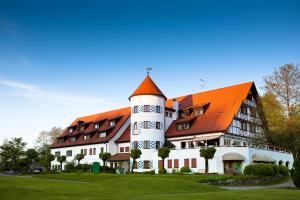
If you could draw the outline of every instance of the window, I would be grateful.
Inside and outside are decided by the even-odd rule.
[[[61,138],[59,140],[58,138],[58,143],[61,144],[65,141],[63,140],[65,139]]]
[[[150,169],[149,161],[145,160],[144,163],[144,169]]]
[[[159,149],[160,147],[160,141],[156,141],[156,149]]]
[[[160,122],[156,122],[156,129],[161,129],[161,123]]]
[[[58,152],[55,152],[55,157],[59,157],[60,155],[60,151],[56,151]]]
[[[189,116],[189,110],[185,110],[181,112],[181,117],[185,117]]]
[[[161,107],[160,106],[156,106],[156,113],[161,113]]]
[[[66,150],[66,155],[67,157],[71,157],[72,155],[72,150],[68,150],[67,152]]]
[[[110,163],[110,168],[113,168],[113,163]]]
[[[188,167],[189,169],[189,159],[184,159],[184,167]]]
[[[177,130],[183,130],[191,128],[190,127],[190,123],[188,122],[183,122],[185,123],[181,123],[177,125]]]
[[[104,147],[101,147],[100,150],[101,153],[105,152],[104,151]]]
[[[84,135],[83,138],[83,140],[89,140],[90,139],[90,135]]]
[[[231,140],[229,139],[224,139],[224,145],[227,146],[231,146]]]
[[[134,130],[135,132],[138,128],[138,123],[136,122],[134,122]]]
[[[92,148],[90,148],[89,151],[89,155],[92,155]]]
[[[87,149],[84,149],[84,155],[87,155]]]
[[[169,159],[168,162],[168,168],[172,168],[172,159]]]
[[[256,112],[255,108],[250,108],[250,116],[252,117],[256,117]]]
[[[124,147],[120,147],[120,152],[124,152]]]
[[[186,142],[181,142],[181,147],[182,149],[186,148]]]
[[[85,153],[83,151],[85,150],[81,149],[81,154]]]
[[[76,141],[76,137],[71,137],[70,140],[71,142],[75,142]]]
[[[179,160],[178,159],[174,159],[174,168],[179,168]]]
[[[240,122],[241,126],[241,129],[245,131],[247,131],[247,123],[245,122]]]
[[[169,112],[166,111],[165,113],[166,117],[169,117]]]
[[[71,134],[72,132],[73,134],[73,129],[71,127],[68,132]]]
[[[144,112],[150,112],[150,105],[144,105]]]
[[[247,115],[248,111],[247,113],[247,107],[245,106],[241,106],[241,113],[245,115]]]
[[[93,148],[93,155],[96,155],[96,148]]]
[[[109,123],[110,126],[115,126],[115,120],[111,120]]]
[[[102,137],[106,137],[106,132],[101,132],[100,134],[99,132],[99,137],[102,138]]]
[[[169,115],[170,118],[172,118],[172,114],[174,113],[170,112]]]
[[[144,121],[144,129],[150,129],[150,121]]]
[[[133,113],[138,113],[138,106],[134,106],[133,111]]]
[[[137,149],[138,147],[138,141],[134,141],[134,149]]]
[[[197,159],[196,158],[192,158],[191,161],[191,168],[197,168]]]
[[[253,124],[249,124],[250,128],[249,126],[250,130],[250,132],[255,133],[256,133],[256,126]]]
[[[231,145],[236,146],[240,146],[240,141],[235,141],[237,140],[233,141],[233,144]]]
[[[80,132],[83,132],[84,130],[84,126],[80,126]]]
[[[94,126],[94,129],[98,129],[100,126],[99,122],[98,124],[97,122]]]
[[[125,147],[125,152],[129,152],[129,147]]]
[[[150,141],[144,141],[144,149],[150,149]]]
[[[195,113],[197,116],[202,115],[203,115],[203,110],[204,112],[203,108],[199,108],[195,110],[197,111]]]

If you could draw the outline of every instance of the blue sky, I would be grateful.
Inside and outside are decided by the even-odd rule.
[[[0,0],[0,143],[4,138],[21,137],[32,146],[39,132],[55,126],[65,127],[77,117],[129,105],[128,97],[143,79],[145,75],[145,66],[153,66],[152,77],[166,96],[173,97],[243,82],[254,80],[258,88],[262,86],[262,77],[271,73],[275,68],[287,63],[300,63],[300,1],[278,0],[266,1],[175,1],[145,1],[141,0],[131,1],[114,0],[106,1],[28,1]],[[205,81],[204,88],[200,79]]]

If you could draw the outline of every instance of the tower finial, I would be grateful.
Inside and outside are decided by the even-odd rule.
[[[147,67],[145,68],[147,72],[147,76],[149,76],[150,72],[152,69],[151,67]]]

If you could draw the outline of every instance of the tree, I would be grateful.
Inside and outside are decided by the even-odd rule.
[[[66,160],[66,156],[62,155],[63,156],[59,156],[58,155],[57,160],[60,164],[60,170],[62,173],[62,165]]]
[[[49,146],[45,145],[47,146],[42,147],[44,148],[39,149],[39,162],[42,167],[43,165],[43,167],[46,171],[50,171],[51,169],[51,163],[55,158],[56,157],[52,154],[51,154]]]
[[[170,149],[171,148],[165,147],[161,147],[163,148],[159,148],[158,151],[158,156],[162,158],[162,166],[163,172],[165,172],[164,161],[165,163],[165,158],[168,158],[169,157]]]
[[[29,160],[30,158],[31,163],[30,161],[31,167],[33,167],[32,165],[34,165],[37,160],[38,162],[39,154],[35,149],[29,148],[31,149],[27,149],[25,153],[26,156]],[[30,169],[33,170],[32,168]]]
[[[104,168],[104,172],[106,169],[106,162],[111,156],[111,154],[107,152],[103,152],[99,154],[99,158],[103,161]]]
[[[276,97],[285,108],[285,111],[288,117],[291,117],[295,108],[298,104],[299,106],[300,94],[300,73],[298,65],[297,65],[290,63],[291,64],[286,64],[280,67],[274,71],[272,75],[264,77],[264,81],[265,85],[264,88],[266,92],[274,94]]]
[[[39,149],[40,148],[46,145],[50,145],[55,141],[58,136],[62,134],[63,130],[59,127],[54,127],[49,131],[42,131],[40,132],[36,141],[36,145]]]
[[[26,147],[26,143],[22,141],[22,138],[13,138],[10,140],[5,140],[3,144],[0,147],[0,157],[2,161],[6,166],[8,168],[14,170],[16,169],[16,162],[25,154],[24,149]]]
[[[208,173],[209,171],[209,167],[208,160],[213,158],[215,154],[216,150],[215,147],[204,147],[206,148],[201,148],[200,151],[200,156],[204,158],[205,158],[205,173]]]
[[[300,188],[300,155],[298,158],[294,160],[293,167],[291,171],[291,176],[296,187]]]
[[[83,154],[77,154],[75,157],[75,158],[78,162],[78,168],[80,166],[80,162],[83,158],[84,160],[85,155]]]
[[[131,173],[133,173],[134,165],[136,161],[136,159],[140,158],[140,157],[142,153],[140,149],[132,149],[130,153],[130,157],[134,160],[133,161],[131,168]]]

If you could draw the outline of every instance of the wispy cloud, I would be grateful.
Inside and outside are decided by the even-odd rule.
[[[92,97],[84,95],[80,96],[81,95],[75,95],[60,91],[47,90],[40,87],[36,85],[26,83],[14,80],[0,79],[0,86],[5,89],[5,93],[0,94],[3,96],[18,97],[23,99],[42,103],[53,104],[58,106],[69,107],[89,105],[93,105],[102,103],[106,99],[98,97]]]

